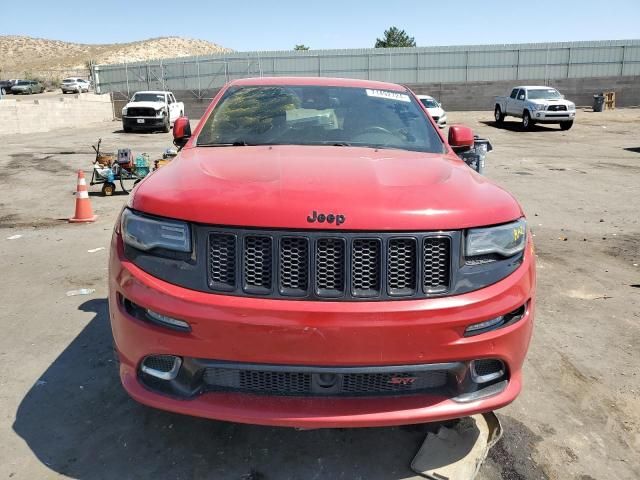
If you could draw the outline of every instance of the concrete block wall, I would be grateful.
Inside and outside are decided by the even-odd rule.
[[[513,87],[520,85],[547,85],[555,87],[570,100],[575,102],[579,106],[591,106],[593,102],[593,95],[605,91],[616,91],[616,107],[623,107],[640,106],[640,76],[621,76],[614,77],[574,78],[544,81],[540,80],[519,80],[480,82],[413,84],[407,85],[417,94],[429,94],[442,102],[445,109],[450,111],[493,110],[494,106],[494,97],[498,95],[507,95]],[[219,89],[213,89],[206,92],[203,99],[196,99],[192,91],[172,91],[177,99],[185,103],[185,115],[193,119],[199,119],[217,93]],[[118,99],[114,101],[114,114],[119,118],[122,109],[127,101],[123,99]]]
[[[4,97],[0,101],[0,117],[3,122],[3,127],[0,131],[0,135],[45,132],[61,128],[78,128],[95,123],[113,120],[113,108],[110,95],[99,95],[88,94],[82,95],[59,97],[44,97],[25,100],[20,100]]]
[[[616,107],[623,107],[640,106],[640,76],[622,76],[614,77],[573,78],[543,81],[539,80],[529,80],[456,83],[440,83],[407,85],[417,94],[428,94],[438,99],[446,110],[455,111],[482,110],[494,110],[494,97],[498,95],[508,95],[513,87],[521,85],[548,85],[558,89],[568,99],[575,102],[579,106],[591,106],[593,102],[593,95],[605,91],[616,91]]]

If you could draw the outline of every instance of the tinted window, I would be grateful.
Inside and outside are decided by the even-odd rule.
[[[438,104],[435,100],[431,99],[420,99],[421,103],[427,108],[436,108],[440,106]]]
[[[145,102],[143,101],[152,102],[164,102],[164,94],[144,93],[136,93],[132,99],[133,102]]]
[[[411,96],[404,92],[348,87],[302,86],[249,86],[229,89],[206,121],[198,140],[198,145],[275,145],[346,145],[401,149],[437,153],[443,152],[443,143],[423,111]]]
[[[511,93],[510,98],[515,99],[517,97],[518,89],[516,88],[514,89],[513,89]]]
[[[553,89],[533,89],[528,91],[528,99],[557,99],[562,98],[560,94],[557,90]]]

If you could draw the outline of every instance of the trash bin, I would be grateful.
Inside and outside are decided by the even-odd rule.
[[[603,112],[605,99],[604,95],[601,93],[602,94],[593,95],[593,111],[596,112]]]

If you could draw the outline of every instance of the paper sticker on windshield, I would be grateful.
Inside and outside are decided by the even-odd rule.
[[[381,90],[373,89],[366,89],[366,94],[371,97],[375,97],[394,100],[406,102],[410,102],[410,99],[408,95],[396,92],[390,91]]]

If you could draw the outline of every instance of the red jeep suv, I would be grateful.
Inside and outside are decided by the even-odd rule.
[[[133,192],[116,225],[112,240],[109,274],[110,316],[123,386],[134,399],[159,409],[228,421],[309,428],[383,426],[446,420],[500,408],[514,400],[521,388],[521,370],[533,328],[535,273],[533,248],[522,209],[511,195],[467,166],[455,153],[473,145],[473,134],[467,127],[452,127],[448,143],[414,94],[404,86],[380,82],[323,78],[257,78],[231,82],[218,93],[192,135],[186,117],[177,120],[173,136],[182,149],[177,158],[142,181]]]

